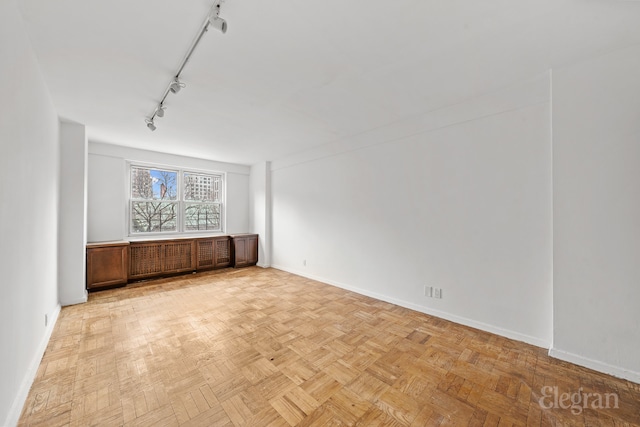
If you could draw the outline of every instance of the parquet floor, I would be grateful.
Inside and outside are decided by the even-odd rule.
[[[309,426],[313,425],[402,426],[539,426],[556,425],[627,426],[640,424],[640,385],[548,358],[545,350],[456,324],[273,269],[250,268],[206,273],[162,280],[91,294],[88,304],[63,308],[21,416],[20,425],[126,426]],[[543,409],[538,402],[545,387],[558,387],[558,393],[616,393],[618,407],[592,409],[592,402],[571,407]],[[554,406],[552,397],[543,406]]]

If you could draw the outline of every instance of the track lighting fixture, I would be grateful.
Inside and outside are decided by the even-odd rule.
[[[182,88],[186,87],[186,84],[181,82],[176,78],[170,85],[170,91],[175,94],[177,94],[181,89]]]
[[[214,16],[209,18],[209,21],[212,27],[217,30],[223,33],[223,34],[226,33],[227,29],[227,24],[225,20],[216,15]]]
[[[165,91],[160,101],[150,116],[144,120],[151,131],[155,131],[156,127],[154,121],[155,117],[164,117],[166,107],[163,105],[169,93],[177,94],[181,89],[186,87],[186,84],[180,81],[180,76],[184,68],[204,34],[208,31],[209,27],[212,27],[224,34],[227,30],[227,24],[225,20],[219,17],[220,9],[220,2],[225,0],[216,0],[200,29],[198,34],[192,43],[177,72]]]

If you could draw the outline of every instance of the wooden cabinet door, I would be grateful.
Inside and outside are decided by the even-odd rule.
[[[197,239],[197,257],[196,268],[198,271],[217,268],[224,268],[229,266],[231,262],[231,255],[230,240],[228,236],[218,236],[211,238],[205,238]]]
[[[127,283],[128,275],[128,244],[124,245],[106,245],[102,247],[93,245],[87,248],[87,262],[86,266],[87,272],[86,285],[88,290],[93,290]]]
[[[258,234],[243,234],[241,235],[235,235],[231,236],[233,251],[233,267],[243,267],[256,264],[258,260]]]
[[[149,277],[157,276],[161,275],[163,270],[162,267],[163,244],[160,242],[150,242],[148,243],[132,243],[130,247],[129,278],[132,279],[139,279]]]
[[[235,263],[234,264],[235,267],[241,267],[247,265],[248,261],[247,257],[246,248],[247,238],[234,238]]]
[[[212,237],[211,239],[197,239],[197,255],[196,270],[203,270],[210,269],[215,267],[215,241]]]
[[[195,241],[191,239],[185,240],[168,241],[163,244],[163,249],[162,272],[168,274],[195,270],[196,266],[195,255]]]
[[[245,247],[246,251],[247,265],[255,265],[258,261],[258,237],[256,236],[247,238]]]
[[[221,268],[228,267],[231,263],[231,244],[230,239],[227,235],[223,237],[217,238],[214,241],[214,255],[215,259],[214,264],[215,268]]]

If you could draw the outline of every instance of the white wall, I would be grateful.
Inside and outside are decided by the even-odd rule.
[[[250,181],[250,231],[259,235],[258,265],[265,268],[271,266],[271,195],[270,162],[262,162],[251,166]]]
[[[13,0],[0,2],[0,89],[4,101],[0,105],[0,209],[0,347],[0,426],[10,426],[16,424],[59,310],[57,288],[58,161],[59,157],[58,137],[59,125],[58,118],[23,26],[21,17]],[[45,328],[45,314],[49,315],[49,324]]]
[[[142,150],[107,144],[89,142],[88,201],[88,242],[95,242],[127,239],[128,231],[126,226],[127,192],[125,181],[127,170],[127,161],[134,161],[222,172],[227,172],[226,234],[249,232],[249,181],[250,167],[246,166]]]
[[[273,222],[273,266],[406,306],[542,346],[550,346],[552,331],[552,217],[549,79],[546,75],[529,82],[418,117],[342,143],[346,149],[327,147],[272,163]],[[443,299],[426,298],[424,294],[424,285],[442,287]]]
[[[640,108],[640,47],[636,46],[553,71],[554,273],[554,340],[551,354],[563,359],[640,382]]]
[[[87,241],[94,242],[117,240],[122,240],[127,234],[125,223],[126,210],[125,191],[126,162],[122,158],[90,153],[95,144],[90,142],[88,160],[88,180]]]
[[[84,125],[63,121],[60,126],[60,183],[58,261],[58,286],[60,303],[64,306],[87,302],[86,279],[86,256],[87,172],[87,139]]]

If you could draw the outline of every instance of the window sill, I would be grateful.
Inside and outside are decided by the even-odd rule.
[[[192,239],[212,237],[227,236],[224,232],[207,232],[205,233],[196,233],[188,234],[184,233],[176,234],[156,234],[148,235],[150,234],[140,235],[130,235],[124,239],[130,242],[149,241],[171,240]]]

